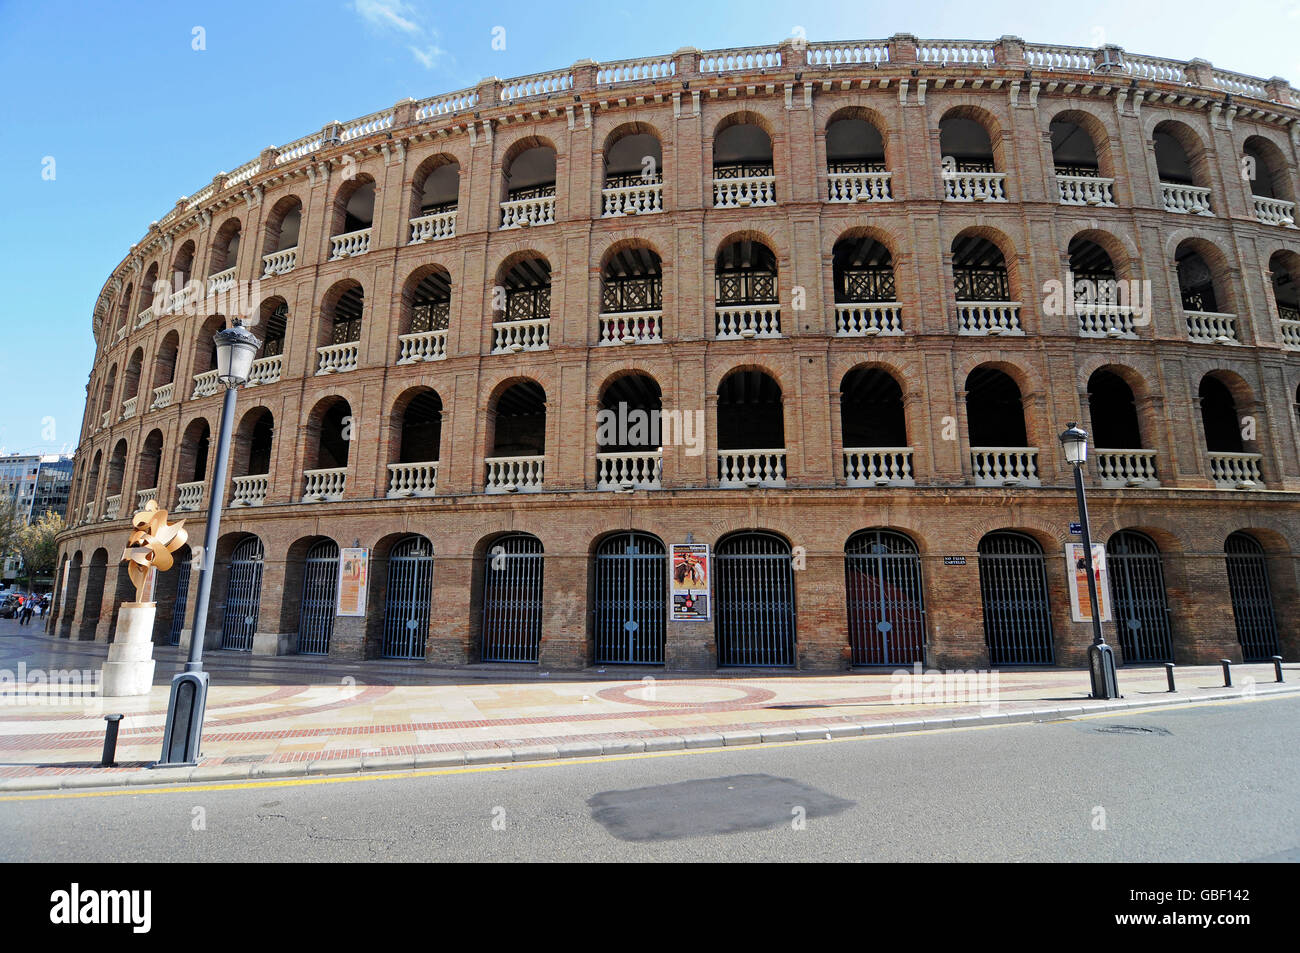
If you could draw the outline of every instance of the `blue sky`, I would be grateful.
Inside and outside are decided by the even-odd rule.
[[[396,103],[471,86],[487,75],[505,78],[567,65],[579,59],[609,60],[668,52],[687,45],[706,49],[776,42],[802,27],[809,40],[883,38],[900,31],[933,38],[992,38],[1011,33],[1033,42],[1094,46],[1108,41],[1140,53],[1209,60],[1223,68],[1300,83],[1300,0],[1039,2],[773,3],[762,0],[584,4],[552,2],[434,3],[423,0],[365,0],[65,3],[0,1],[0,61],[7,86],[0,115],[0,179],[7,184],[0,221],[0,445],[3,452],[47,452],[76,445],[94,349],[89,320],[98,290],[129,248],[181,197],[256,156],[266,145],[287,143],[335,119],[347,120]],[[495,27],[505,28],[505,50],[492,49]],[[202,28],[203,49],[195,50],[195,27]],[[52,156],[54,179],[42,178]]]

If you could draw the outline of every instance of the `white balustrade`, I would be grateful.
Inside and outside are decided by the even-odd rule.
[[[262,257],[264,268],[262,278],[268,278],[289,273],[297,266],[297,246],[268,254]]]
[[[207,287],[208,296],[216,295],[229,290],[235,285],[236,267],[231,267],[209,277]]]
[[[889,64],[889,42],[873,41],[836,42],[809,44],[807,48],[806,61],[809,66],[825,67],[850,66],[877,66]]]
[[[279,381],[282,373],[283,361],[283,355],[273,355],[254,360],[250,365],[249,376],[246,386],[251,387],[263,384],[271,384]]]
[[[399,357],[397,364],[402,365],[441,360],[446,358],[446,347],[447,331],[443,329],[409,334],[399,336]]]
[[[771,206],[776,204],[774,175],[765,176],[747,176],[731,178],[714,178],[714,208],[738,208],[758,206]]]
[[[755,304],[739,306],[720,306],[716,308],[716,340],[733,340],[759,338],[781,338],[780,321],[780,306],[776,304]]]
[[[766,487],[784,487],[786,483],[785,465],[786,453],[785,449],[757,449],[753,450],[718,450],[719,470],[719,486],[727,488],[768,486]]]
[[[409,223],[411,227],[411,235],[409,244],[417,244],[429,241],[435,241],[454,237],[457,209],[452,209],[448,211],[438,212],[411,219]]]
[[[357,368],[359,357],[359,342],[355,341],[318,347],[318,365],[317,376],[350,371]]]
[[[111,422],[111,411],[105,411],[101,416],[99,429],[105,429],[109,427]]]
[[[555,195],[547,195],[501,202],[502,219],[501,230],[552,224],[555,222]]]
[[[1061,204],[1076,206],[1101,206],[1112,207],[1116,205],[1113,196],[1114,179],[1109,178],[1056,174]]]
[[[196,481],[177,484],[177,502],[175,510],[179,512],[186,511],[195,511],[203,505],[203,500],[206,488],[206,481]]]
[[[435,495],[439,461],[413,463],[388,465],[389,477],[388,498],[421,497],[430,497]]]
[[[106,504],[103,519],[105,521],[110,521],[118,518],[120,511],[122,496],[118,494],[106,498]]]
[[[874,486],[914,486],[913,457],[913,447],[895,448],[876,447],[872,448],[843,448],[845,478],[848,485],[857,487]]]
[[[535,74],[506,81],[500,85],[498,97],[501,102],[508,102],[540,96],[547,96],[566,91],[573,87],[574,75],[568,68],[544,73]]]
[[[219,388],[220,384],[217,370],[211,370],[194,376],[194,389],[190,399],[197,399],[215,394]]]
[[[1287,227],[1295,227],[1295,203],[1273,198],[1258,196],[1253,196],[1255,216],[1262,223]]]
[[[1117,450],[1094,448],[1093,454],[1101,487],[1111,488],[1147,486],[1158,486],[1156,467],[1156,452],[1152,450]]]
[[[127,324],[123,322],[117,329],[115,335],[115,343],[120,342],[126,337],[127,331]]]
[[[980,448],[971,447],[971,458],[974,481],[977,486],[1010,486],[1017,485],[1040,486],[1037,456],[1037,448],[990,447]]]
[[[1073,305],[1079,321],[1079,336],[1084,337],[1117,337],[1132,338],[1136,337],[1134,312],[1132,307],[1123,305],[1093,304],[1077,302]]]
[[[450,93],[420,101],[415,113],[415,119],[420,122],[453,114],[478,105],[479,101],[477,90],[463,90]]]
[[[136,495],[136,511],[143,510],[147,503],[157,500],[158,491],[157,487],[139,490]]]
[[[1163,206],[1166,211],[1181,214],[1195,214],[1205,216],[1213,216],[1210,201],[1210,189],[1173,183],[1160,182]]]
[[[892,172],[829,172],[828,177],[827,201],[839,203],[866,202],[884,202],[893,201],[891,182]]]
[[[997,335],[1002,334],[1023,335],[1019,317],[1020,302],[978,302],[956,301],[959,334],[968,335]]]
[[[93,522],[95,518],[96,501],[87,501],[84,508],[82,520],[83,524]]]
[[[152,402],[150,406],[150,410],[156,410],[165,408],[172,403],[174,390],[174,382],[159,386],[152,391]]]
[[[259,474],[234,477],[232,480],[231,507],[243,507],[260,506],[265,503],[269,485],[269,474]]]
[[[1251,489],[1263,483],[1261,468],[1262,455],[1257,453],[1231,453],[1210,451],[1209,456],[1211,477],[1219,488],[1236,489]]]
[[[770,68],[779,68],[782,64],[782,55],[779,49],[772,47],[751,47],[709,52],[700,56],[698,60],[698,67],[701,73],[709,73],[735,71],[759,71]]]
[[[370,247],[372,227],[368,227],[354,231],[330,237],[330,261],[360,256],[368,252]]]
[[[961,202],[1006,202],[1005,181],[1006,177],[1005,173],[945,171],[942,174],[946,200]]]
[[[1189,311],[1184,311],[1186,320],[1189,339],[1200,342],[1217,343],[1225,343],[1236,340],[1235,314]]]
[[[1281,335],[1283,346],[1287,348],[1300,349],[1300,320],[1295,320],[1281,319],[1280,323],[1281,331]]]
[[[676,74],[675,61],[672,56],[660,56],[626,60],[599,64],[596,75],[597,86],[629,82],[643,82],[669,78]]]
[[[662,334],[663,312],[659,310],[651,311],[608,313],[599,315],[600,333],[598,344],[602,346],[644,343],[662,343]]]
[[[836,335],[842,337],[889,335],[900,335],[904,333],[901,322],[901,304],[897,302],[863,302],[859,303],[839,303],[835,304],[836,320]]]
[[[544,483],[544,456],[519,456],[486,458],[486,478],[485,493],[502,493],[522,491],[529,492],[542,491]]]
[[[607,187],[602,190],[602,217],[614,217],[663,212],[663,187],[662,182],[653,181],[642,184],[627,186]]]
[[[152,304],[151,306],[142,311],[138,314],[134,323],[134,328],[137,329],[144,327],[155,319],[155,310]]]
[[[138,396],[126,399],[123,403],[122,409],[121,420],[126,420],[135,416],[138,403]]]
[[[549,318],[509,322],[493,322],[493,342],[492,353],[496,354],[543,350],[549,348]]]
[[[952,66],[988,67],[995,65],[995,46],[993,42],[937,40],[923,40],[916,43],[917,62],[931,65]]]
[[[661,489],[662,449],[652,451],[616,453],[596,453],[597,471],[597,489],[602,490]]]
[[[304,489],[303,502],[325,502],[342,500],[345,491],[347,467],[304,470]]]

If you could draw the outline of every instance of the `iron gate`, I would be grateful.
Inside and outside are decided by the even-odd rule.
[[[231,558],[223,621],[221,648],[251,652],[258,619],[264,552],[261,541],[256,536],[245,539],[236,546]]]
[[[1044,558],[1041,548],[1033,539],[1018,533],[996,532],[985,536],[979,543],[979,568],[985,635],[992,666],[1012,664],[1053,664],[1054,652]]]
[[[853,665],[901,665],[924,664],[925,623],[919,554],[913,541],[905,535],[891,531],[865,530],[851,536],[845,547],[845,569],[849,635]]]
[[[334,625],[340,554],[337,544],[330,540],[324,540],[315,544],[308,552],[304,562],[304,573],[298,632],[298,654],[327,655]]]
[[[1228,580],[1238,638],[1243,649],[1243,661],[1266,661],[1279,653],[1277,629],[1268,577],[1267,558],[1261,545],[1253,536],[1236,531],[1225,540],[1225,552]]]
[[[668,599],[666,547],[656,536],[630,531],[612,536],[603,541],[597,549],[594,567],[594,660],[598,663],[627,664],[664,664],[666,603]]]
[[[1124,662],[1156,662],[1173,661],[1170,622],[1160,554],[1155,542],[1145,535],[1124,529],[1111,536],[1106,545],[1108,573],[1110,578],[1113,611]]]
[[[180,636],[185,625],[188,597],[188,591],[194,557],[188,547],[185,550],[186,556],[177,562],[177,578],[175,598],[174,598],[168,644],[173,645],[180,645]]]
[[[502,538],[491,545],[484,557],[483,624],[481,660],[504,662],[538,662],[541,633],[543,584],[543,548],[540,540],[530,535],[521,534]]]
[[[723,539],[717,546],[716,633],[719,666],[787,667],[795,665],[796,621],[791,551],[786,541],[772,534],[756,532],[737,534]]]
[[[429,626],[433,563],[433,546],[423,536],[411,536],[397,543],[392,549],[388,561],[382,656],[386,658],[424,659]]]

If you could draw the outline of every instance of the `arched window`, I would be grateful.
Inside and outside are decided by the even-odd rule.
[[[667,551],[662,541],[654,535],[634,531],[613,534],[605,538],[596,549],[593,566],[593,586],[594,594],[593,627],[594,661],[598,664],[664,664],[667,600]]]
[[[891,174],[887,171],[884,142],[879,130],[873,122],[853,110],[847,110],[837,114],[827,126],[826,139],[828,186],[827,200],[834,202],[892,201]]]
[[[718,340],[728,340],[781,337],[777,260],[775,255],[765,243],[745,237],[728,242],[719,250],[715,262],[715,335]]]
[[[608,145],[604,154],[604,178],[602,198],[602,217],[608,217],[654,213],[663,211],[663,185],[664,177],[662,151],[658,137],[638,124],[633,124],[622,130],[622,134]]]
[[[1073,309],[1078,317],[1080,337],[1135,337],[1134,302],[1131,298],[1127,284],[1122,285],[1111,257],[1105,248],[1090,239],[1076,236],[1069,244],[1068,249],[1073,296]]]
[[[662,445],[662,399],[659,384],[649,375],[637,373],[618,377],[607,385],[601,394],[596,433],[597,489],[604,490],[658,489],[661,485]]]
[[[1283,345],[1300,349],[1300,255],[1293,252],[1279,251],[1269,259],[1270,276],[1279,319],[1281,324]]]
[[[1021,393],[1015,381],[1005,372],[983,364],[969,374],[966,381],[966,408],[972,466],[976,486],[992,486],[1039,485],[1037,448],[1029,446]]]
[[[300,238],[302,214],[302,202],[297,196],[286,196],[275,203],[268,216],[265,231],[262,262],[263,269],[262,278],[270,278],[293,271],[297,263],[297,248]]]
[[[507,261],[498,272],[496,287],[504,292],[493,294],[493,340],[492,353],[516,353],[526,350],[546,350],[549,346],[549,326],[551,314],[551,265],[545,258],[534,253],[526,253]]]
[[[207,420],[202,418],[193,421],[187,426],[178,449],[177,502],[174,509],[179,512],[196,510],[205,504],[204,493],[206,483],[210,430]]]
[[[257,408],[248,412],[241,421],[235,438],[231,506],[249,506],[262,505],[265,501],[269,486],[274,436],[274,417],[267,408]]]
[[[1005,174],[1001,172],[1000,145],[996,149],[990,133],[990,117],[980,112],[959,107],[950,111],[939,121],[942,173],[946,201],[967,202],[1006,202]]]
[[[796,664],[796,615],[792,558],[789,543],[775,534],[764,532],[738,532],[725,537],[717,544],[715,553],[717,614],[715,622],[718,666],[789,667]]]
[[[978,232],[968,229],[957,236],[952,243],[952,265],[959,334],[971,335],[1024,334],[1020,321],[1019,302],[1015,300],[1009,267],[1002,250],[993,240]]]
[[[1153,135],[1153,145],[1160,184],[1163,207],[1166,211],[1184,214],[1213,215],[1210,198],[1209,163],[1199,137],[1187,126],[1179,122],[1166,120],[1158,124]]]
[[[732,488],[768,486],[781,488],[786,484],[783,405],[781,387],[772,377],[760,370],[744,369],[731,372],[718,387],[717,417],[719,486]]]
[[[986,534],[979,543],[979,567],[985,635],[991,666],[1023,664],[1052,664],[1054,656],[1050,608],[1042,548],[1035,540],[1021,533],[1000,531]]]
[[[915,485],[912,450],[908,443],[902,388],[893,376],[880,368],[856,368],[845,375],[841,385],[841,426],[845,476],[848,486]]]
[[[505,388],[491,403],[489,413],[492,424],[492,454],[486,461],[486,492],[540,491],[543,487],[546,434],[546,393],[540,385],[530,380],[520,380]]]
[[[1087,387],[1094,457],[1100,484],[1107,487],[1132,487],[1158,484],[1155,452],[1144,449],[1141,424],[1132,389],[1120,374],[1103,368],[1090,375]]]
[[[608,254],[602,266],[601,276],[600,345],[614,345],[644,343],[658,343],[662,341],[663,302],[662,298],[663,276],[660,255],[644,245],[626,245]]]
[[[738,114],[728,118],[715,134],[713,144],[714,208],[742,208],[776,205],[776,193],[771,138],[754,115]]]
[[[503,198],[501,204],[502,217],[500,226],[502,230],[550,224],[555,222],[556,180],[556,151],[553,145],[540,139],[529,139],[515,145],[503,163]]]
[[[892,255],[884,244],[865,234],[840,239],[834,246],[832,260],[837,336],[875,336],[879,334],[902,334],[901,307],[898,300]]]
[[[161,461],[163,448],[163,436],[160,430],[155,429],[149,433],[142,445],[137,465],[136,486],[137,495],[135,501],[136,507],[143,507],[148,501],[157,499]]]
[[[449,325],[452,291],[451,281],[447,270],[438,265],[428,265],[419,269],[408,278],[403,292],[402,311],[398,340],[399,346],[398,365],[440,360],[446,357],[446,335]]]
[[[1255,217],[1263,223],[1289,227],[1295,225],[1295,189],[1285,156],[1277,146],[1263,137],[1251,136],[1243,143],[1246,162],[1243,168],[1249,183]]]
[[[365,305],[365,293],[360,284],[348,279],[335,286],[326,293],[318,335],[318,375],[346,372],[357,368],[359,359],[359,345],[361,340]]]
[[[369,251],[371,242],[371,231],[374,217],[376,188],[374,179],[369,174],[359,174],[340,188],[334,203],[330,247],[330,261],[362,255]]]
[[[1060,204],[1082,206],[1115,206],[1112,175],[1108,152],[1099,153],[1095,136],[1105,138],[1105,131],[1098,119],[1086,113],[1066,111],[1052,120],[1049,127]],[[1103,157],[1106,167],[1102,168]]]
[[[435,494],[440,452],[443,407],[439,395],[431,389],[419,389],[410,397],[399,400],[400,411],[395,411],[393,421],[397,460],[388,465],[389,477],[388,497],[393,498],[433,496]]]
[[[152,399],[150,410],[161,409],[171,405],[175,398],[175,379],[179,345],[179,336],[176,330],[167,333],[157,351],[153,368]]]
[[[308,420],[306,467],[304,473],[304,502],[313,501],[320,502],[341,500],[344,496],[350,445],[354,430],[354,421],[349,403],[344,398],[328,398],[317,405]]]
[[[1203,427],[1209,459],[1211,477],[1218,487],[1228,489],[1252,489],[1262,484],[1261,455],[1256,451],[1255,434],[1258,423],[1253,417],[1243,417],[1232,390],[1216,372],[1201,378],[1198,393]]]

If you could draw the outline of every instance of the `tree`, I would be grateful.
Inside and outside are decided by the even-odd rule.
[[[36,576],[52,576],[57,560],[57,537],[65,528],[64,520],[57,513],[47,510],[41,517],[20,529],[14,546],[23,560],[28,592],[33,591],[33,581]]]

